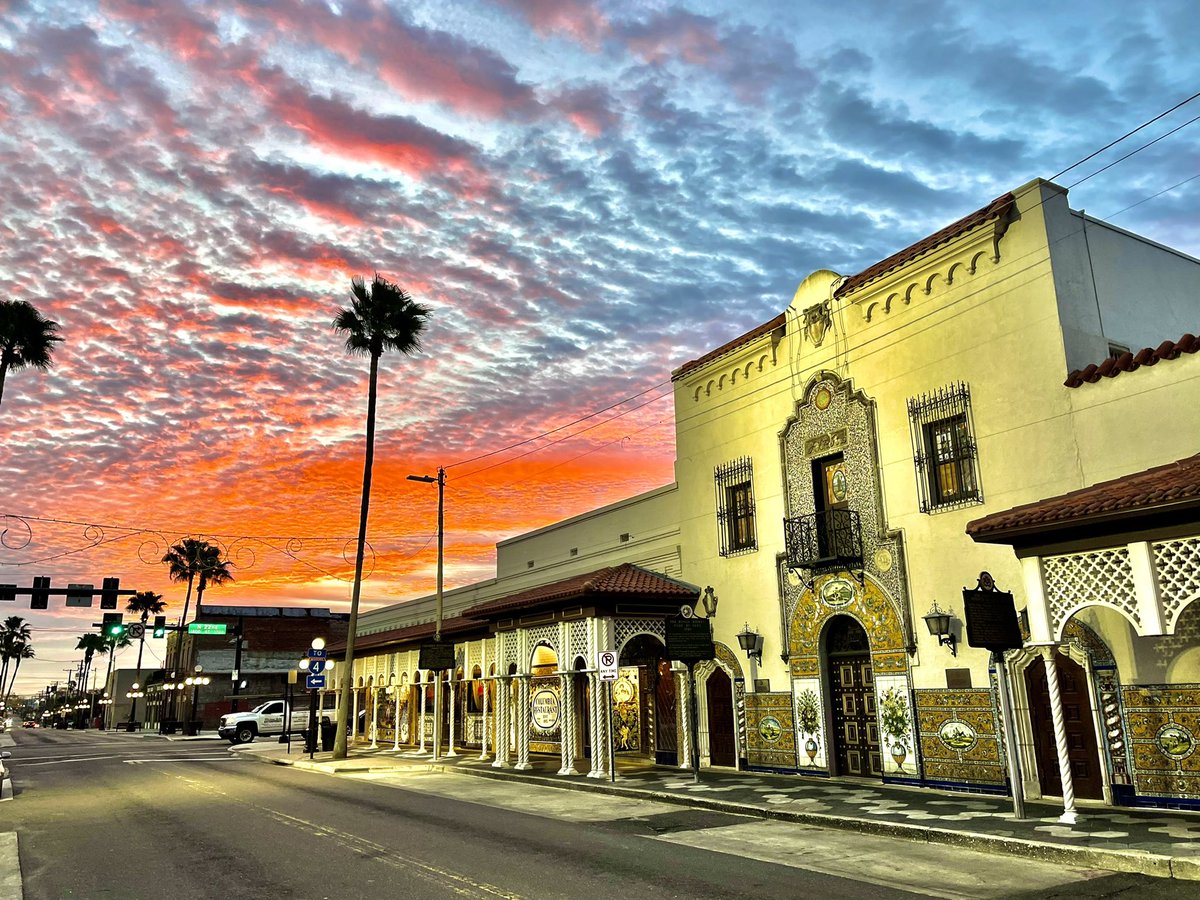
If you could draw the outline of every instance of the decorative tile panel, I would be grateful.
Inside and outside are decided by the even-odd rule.
[[[798,764],[801,771],[828,772],[827,747],[825,737],[827,720],[821,683],[818,677],[793,678],[792,692]]]
[[[1135,791],[1140,795],[1200,799],[1200,684],[1124,687],[1123,696],[1127,720]]]
[[[920,768],[916,750],[914,719],[911,705],[908,679],[906,675],[882,675],[877,672],[875,676],[876,707],[879,724],[880,748],[884,775],[912,778],[919,776]]]
[[[748,734],[747,760],[750,765],[792,769],[796,768],[795,726],[792,717],[792,695],[788,693],[751,693],[746,695]]]
[[[926,779],[1002,786],[1006,780],[999,737],[998,714],[991,691],[986,689],[954,690],[916,690],[914,696],[917,709],[917,729]]]

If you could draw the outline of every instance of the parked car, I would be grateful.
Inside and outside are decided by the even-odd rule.
[[[41,727],[39,722],[32,720],[27,720],[23,722],[23,727],[28,728],[37,728]]]
[[[309,713],[307,709],[296,709],[288,716],[286,703],[282,700],[273,700],[262,704],[248,712],[230,713],[221,717],[218,729],[218,735],[234,744],[249,743],[259,736],[279,736],[286,732],[297,733],[307,728]],[[322,717],[322,723],[328,723],[328,717]]]

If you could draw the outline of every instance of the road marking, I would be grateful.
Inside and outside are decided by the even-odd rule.
[[[497,897],[506,900],[522,900],[521,896],[489,883],[476,881],[464,875],[413,859],[399,856],[394,849],[350,833],[340,831],[319,823],[299,818],[275,809],[250,802],[243,798],[215,788],[211,783],[199,781],[183,776],[176,776],[190,787],[202,793],[223,797],[268,816],[281,824],[324,837],[373,860],[400,870],[467,897]]]
[[[127,759],[123,760],[125,763],[135,765],[144,764],[186,762],[193,761],[216,762],[240,762],[239,758],[233,757],[232,758],[226,757],[217,756],[213,757],[179,757],[161,758]]]

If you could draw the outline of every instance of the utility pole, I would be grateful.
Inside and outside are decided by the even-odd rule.
[[[236,640],[234,665],[232,675],[233,682],[230,712],[234,713],[238,712],[238,696],[240,692],[240,671],[242,659],[244,624],[244,618],[239,616],[235,631]]]

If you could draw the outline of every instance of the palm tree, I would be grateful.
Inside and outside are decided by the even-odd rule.
[[[175,671],[180,667],[183,645],[183,636],[193,587],[199,577],[199,584],[197,610],[207,584],[219,585],[233,580],[228,561],[222,559],[220,547],[202,540],[186,538],[171,547],[161,560],[169,565],[169,577],[175,583],[187,581],[187,589],[183,614],[180,620],[180,630],[176,632],[176,642],[171,667]],[[174,695],[171,701],[171,714],[174,715]]]
[[[19,616],[10,616],[4,620],[4,624],[0,625],[0,693],[6,702],[17,677],[16,669],[13,671],[12,678],[7,680],[11,687],[4,691],[5,681],[8,676],[8,668],[15,659],[19,667],[21,659],[30,659],[32,654],[23,657],[24,650],[29,647],[31,633],[29,623]]]
[[[45,371],[51,367],[54,344],[64,339],[56,334],[60,325],[43,317],[39,311],[26,301],[0,300],[0,402],[2,398],[5,379],[8,371],[31,367]]]
[[[355,636],[361,591],[373,462],[379,360],[385,350],[414,355],[421,347],[419,338],[431,313],[430,309],[414,301],[402,288],[383,279],[376,273],[369,289],[362,278],[353,278],[351,284],[351,307],[339,310],[333,322],[334,331],[345,333],[345,350],[352,355],[367,354],[370,360],[365,455],[356,559],[344,668],[342,672],[342,701],[338,706],[334,759],[344,759],[347,754],[347,711],[352,682]]]
[[[31,659],[36,656],[32,645],[27,642],[16,642],[10,656],[15,662],[8,684],[7,690],[0,692],[4,700],[2,706],[6,706],[15,686],[16,679],[22,659]],[[4,683],[0,678],[0,684]]]
[[[102,655],[109,652],[109,646],[108,641],[104,635],[96,632],[89,632],[80,636],[75,649],[84,651],[84,663],[81,674],[80,683],[83,689],[86,689],[87,681],[94,655],[98,653]]]
[[[161,595],[148,591],[144,591],[134,594],[127,603],[126,611],[140,615],[140,620],[142,627],[140,638],[135,682],[140,685],[141,679],[141,668],[145,634],[145,627],[150,614],[160,614],[166,607]],[[130,706],[129,723],[136,722],[136,710],[137,700],[135,696]],[[203,585],[204,575],[201,575],[201,584]]]

